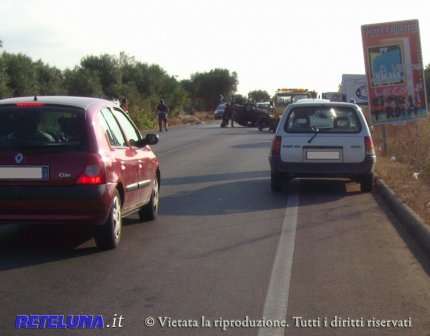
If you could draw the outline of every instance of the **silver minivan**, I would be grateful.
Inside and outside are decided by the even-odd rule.
[[[328,177],[349,178],[360,183],[362,192],[371,192],[373,184],[373,176],[376,159],[372,138],[365,118],[359,106],[351,103],[335,102],[319,99],[305,99],[289,105],[284,112],[277,129],[272,144],[269,160],[271,168],[271,187],[273,191],[280,191],[287,188],[287,183],[291,178],[310,177]]]

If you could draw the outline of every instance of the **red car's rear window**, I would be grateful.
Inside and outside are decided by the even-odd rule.
[[[76,149],[86,147],[87,137],[85,123],[85,114],[83,110],[77,108],[50,106],[45,105],[43,106],[0,106],[0,149],[7,149],[19,147],[55,147],[72,148]]]

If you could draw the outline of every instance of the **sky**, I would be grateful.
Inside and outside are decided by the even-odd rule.
[[[367,24],[415,19],[419,20],[424,67],[430,64],[430,12],[423,8],[425,2],[421,0],[362,0],[358,1],[320,0],[294,1],[286,0],[104,0],[0,0],[0,37],[3,41],[3,51],[10,53],[21,53],[63,70],[79,65],[82,58],[89,55],[98,56],[104,54],[119,56],[121,51],[143,63],[157,64],[169,74],[180,79],[189,79],[192,74],[220,68],[236,72],[239,80],[238,93],[245,95],[254,90],[266,90],[271,96],[279,88],[305,88],[319,92],[337,91],[343,74],[365,74],[361,34],[361,26]]]

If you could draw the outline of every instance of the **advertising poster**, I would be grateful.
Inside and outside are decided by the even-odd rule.
[[[401,21],[366,25],[361,26],[364,56],[368,88],[369,106],[371,117],[371,123],[377,124],[403,122],[410,120],[427,117],[427,110],[423,62],[422,58],[418,20]]]
[[[342,74],[342,91],[345,97],[345,101],[349,102],[352,99],[354,99],[355,103],[359,105],[368,105],[368,88],[367,79],[366,75],[356,74]]]

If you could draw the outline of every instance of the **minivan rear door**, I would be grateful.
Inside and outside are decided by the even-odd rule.
[[[356,163],[364,161],[365,157],[365,145],[363,136],[354,135],[318,133],[310,143],[309,141],[315,134],[309,133],[304,134],[290,134],[283,136],[281,148],[281,160],[291,162],[331,162]]]
[[[283,135],[281,149],[281,160],[291,162],[307,162],[324,163],[328,162],[335,163],[356,163],[364,161],[366,152],[364,138],[366,129],[364,120],[356,109],[350,106],[330,105],[303,105],[295,106],[289,113],[287,119],[283,127],[285,132]]]

